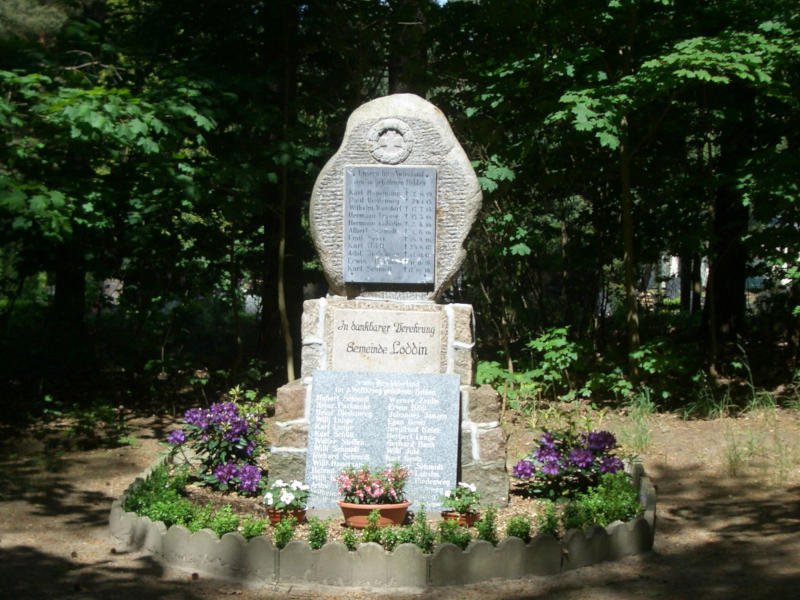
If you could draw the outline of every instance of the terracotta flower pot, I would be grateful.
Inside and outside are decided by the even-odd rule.
[[[358,529],[364,529],[368,524],[367,517],[370,512],[377,509],[380,513],[380,518],[378,524],[379,527],[383,527],[402,524],[406,517],[407,509],[412,502],[408,501],[394,504],[358,504],[339,501],[337,503],[341,509],[344,517],[346,526]]]
[[[480,519],[480,512],[475,512],[461,513],[453,511],[442,511],[441,514],[444,520],[448,520],[455,521],[462,525],[469,527],[472,527],[476,521]]]
[[[298,524],[305,523],[306,519],[306,510],[304,509],[285,510],[275,509],[267,509],[269,519],[272,526],[276,526],[282,518],[292,516],[296,519]]]

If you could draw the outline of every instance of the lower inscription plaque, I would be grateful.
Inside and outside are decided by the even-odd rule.
[[[407,374],[334,371],[315,371],[312,382],[306,477],[306,482],[311,488],[310,507],[322,508],[334,506],[339,498],[334,478],[343,467],[368,464],[373,467],[398,462],[411,470],[411,476],[407,488],[407,497],[417,509],[424,503],[427,510],[438,510],[441,506],[440,497],[456,484],[459,407],[459,376],[451,374]]]

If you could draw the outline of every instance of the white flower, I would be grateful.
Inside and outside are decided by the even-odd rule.
[[[451,491],[449,490],[447,490],[444,495],[445,497],[449,498],[451,495]]]
[[[304,491],[309,489],[309,486],[308,486],[297,480],[295,480],[290,485],[291,489],[296,490],[300,490]]]
[[[476,492],[477,488],[474,484],[470,484],[463,482],[459,482],[458,485],[467,489],[468,489],[473,492]]]
[[[265,494],[265,504],[269,505],[273,505],[274,504],[274,500],[273,495],[270,491]]]
[[[281,480],[282,479],[278,479],[274,482],[273,486],[276,487],[286,487],[286,483]]]
[[[295,495],[290,492],[286,490],[282,490],[280,497],[280,501],[285,504],[291,504],[291,502],[295,500]]]

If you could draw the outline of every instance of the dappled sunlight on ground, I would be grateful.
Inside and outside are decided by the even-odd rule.
[[[685,599],[704,598],[778,599],[796,597],[800,579],[800,473],[794,457],[800,443],[797,413],[782,411],[734,419],[685,421],[674,415],[648,415],[646,422],[649,439],[639,453],[658,492],[657,529],[654,552],[547,577],[429,590],[343,590],[335,588],[285,585],[252,590],[163,567],[143,553],[125,553],[110,540],[106,523],[111,502],[164,448],[159,442],[173,426],[174,418],[150,417],[133,421],[135,445],[46,454],[39,440],[8,443],[0,457],[0,587],[7,598],[84,598],[206,600],[229,596],[250,600],[270,598],[424,598],[434,600],[503,598],[507,599],[630,600],[641,598]],[[534,438],[524,422],[510,427],[512,452],[524,452]],[[608,414],[602,424],[618,434],[635,425],[628,417]]]

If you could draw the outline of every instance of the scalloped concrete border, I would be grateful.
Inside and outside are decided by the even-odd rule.
[[[497,578],[516,579],[531,575],[547,575],[649,551],[652,547],[655,531],[656,493],[640,462],[626,466],[644,507],[644,514],[629,522],[615,522],[605,527],[594,526],[582,531],[570,529],[561,541],[550,535],[539,534],[526,544],[518,538],[505,538],[495,547],[482,540],[471,542],[464,551],[451,544],[441,544],[430,554],[425,554],[414,544],[402,544],[391,553],[374,543],[361,544],[356,551],[350,551],[340,542],[327,543],[320,550],[312,550],[306,541],[294,540],[279,551],[270,539],[260,536],[247,541],[238,533],[228,533],[219,538],[207,528],[193,534],[180,525],[166,528],[164,524],[125,511],[122,507],[127,494],[141,484],[153,469],[166,459],[162,457],[141,474],[112,505],[109,520],[111,536],[129,549],[146,550],[163,563],[219,579],[235,581],[252,586],[280,583],[310,583],[338,586],[378,586],[421,588],[475,583]]]

